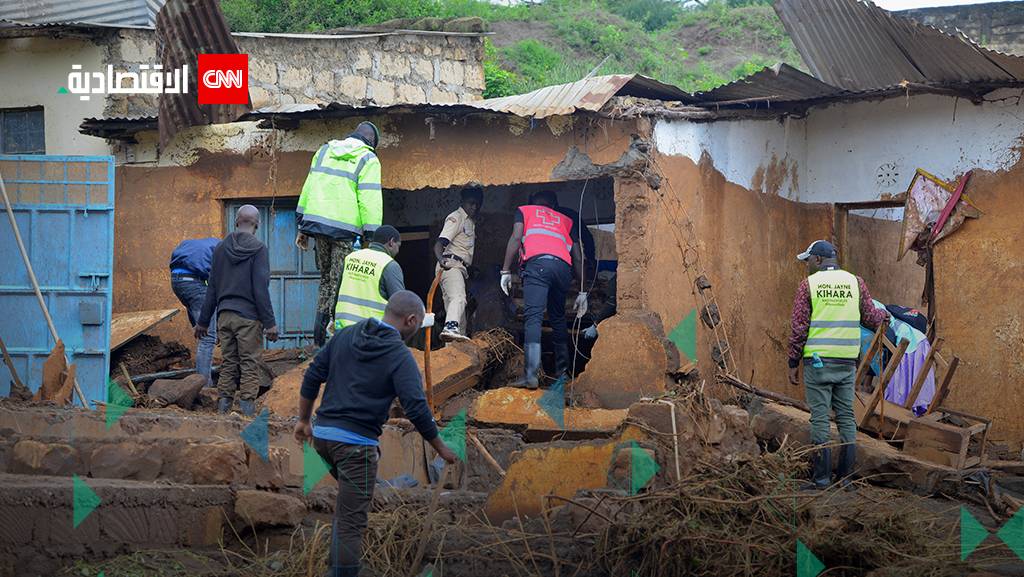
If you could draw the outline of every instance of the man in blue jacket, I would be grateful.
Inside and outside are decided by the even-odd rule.
[[[214,249],[220,242],[220,238],[210,237],[208,238],[184,240],[173,250],[169,264],[172,290],[186,310],[189,321],[193,328],[198,322],[205,299]],[[196,352],[196,372],[206,378],[206,386],[212,386],[211,369],[213,351],[216,339],[214,334],[209,333],[204,337],[199,339]]]
[[[300,389],[299,418],[293,434],[300,443],[312,440],[313,446],[326,462],[338,485],[328,576],[333,577],[357,577],[360,569],[362,536],[365,530],[375,484],[379,455],[378,440],[393,400],[397,397],[407,418],[445,461],[454,463],[457,457],[441,438],[426,400],[418,367],[406,344],[420,328],[425,315],[424,304],[414,292],[402,290],[390,297],[382,320],[369,318],[339,331],[320,351],[306,372]],[[327,383],[313,425],[310,421],[315,401],[323,383]]]

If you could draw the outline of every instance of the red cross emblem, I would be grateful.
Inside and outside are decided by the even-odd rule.
[[[536,217],[540,219],[543,224],[547,226],[553,226],[561,224],[561,215],[545,209],[536,209]]]

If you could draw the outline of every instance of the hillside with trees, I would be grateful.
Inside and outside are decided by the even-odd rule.
[[[552,0],[509,7],[475,0],[220,0],[233,31],[314,32],[383,24],[396,19],[416,19],[480,17],[493,34],[486,39],[486,97],[523,93],[547,85],[575,81],[596,70],[596,74],[641,73],[689,91],[707,90],[782,61],[804,69],[802,62],[768,0],[709,0],[703,1],[641,0]]]

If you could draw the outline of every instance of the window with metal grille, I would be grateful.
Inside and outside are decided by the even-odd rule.
[[[31,108],[0,109],[0,154],[45,154],[44,116],[42,107],[35,107]]]

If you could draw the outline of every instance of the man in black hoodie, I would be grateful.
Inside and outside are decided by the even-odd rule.
[[[237,210],[234,230],[214,250],[206,296],[201,315],[195,329],[196,338],[206,336],[213,311],[218,310],[217,328],[223,358],[218,383],[219,394],[218,411],[225,414],[230,410],[235,392],[240,389],[239,407],[244,415],[253,416],[255,412],[254,402],[260,385],[259,359],[262,346],[262,335],[271,341],[277,341],[278,333],[269,293],[270,267],[267,247],[254,236],[259,225],[260,217],[258,209],[251,205],[244,205]]]
[[[314,447],[327,463],[338,485],[328,577],[357,577],[360,569],[362,535],[365,530],[374,488],[379,457],[378,440],[393,400],[397,397],[406,416],[444,460],[452,464],[458,458],[440,437],[425,397],[419,369],[406,343],[419,329],[425,315],[424,305],[415,293],[403,290],[392,295],[387,304],[383,320],[369,318],[336,333],[326,346],[322,348],[306,371],[300,391],[298,422],[293,433],[300,444],[311,440]],[[321,386],[326,383],[314,426],[309,420]]]

